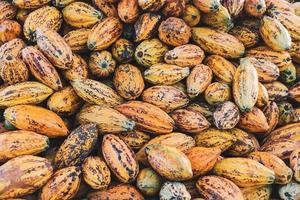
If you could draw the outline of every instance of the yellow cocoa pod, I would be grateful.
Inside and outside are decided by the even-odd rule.
[[[162,12],[164,16],[169,17],[181,17],[183,14],[185,8],[185,4],[188,3],[184,0],[166,0],[165,6],[163,7]]]
[[[52,0],[52,4],[56,7],[61,8],[63,8],[75,1],[76,0]]]
[[[264,86],[263,84],[259,83],[258,97],[257,99],[256,106],[258,107],[262,107],[264,106],[269,102],[269,98],[267,90]]]
[[[141,170],[137,178],[137,186],[142,193],[148,196],[153,196],[158,194],[160,190],[162,182],[161,178],[153,169],[149,168],[145,168]]]
[[[118,13],[115,5],[112,3],[108,1],[102,0],[93,0],[93,5],[103,12],[106,16],[111,17],[117,17],[118,15]]]
[[[269,102],[265,107],[263,111],[266,118],[267,122],[269,126],[267,133],[269,133],[273,130],[274,130],[278,123],[279,119],[279,110],[277,105],[276,102]]]
[[[80,183],[80,176],[81,172],[79,168],[77,167],[66,167],[68,168],[61,169],[57,171],[53,174],[53,176],[41,190],[40,199],[43,200],[51,199],[56,200],[68,200],[73,198],[76,194],[79,189]]]
[[[266,152],[268,152],[277,156],[282,159],[288,159],[290,155],[295,149],[299,148],[299,144],[300,144],[299,140],[299,136],[298,135],[298,139],[285,139],[269,140],[263,145],[262,146],[260,150]]]
[[[142,97],[143,101],[150,103],[160,108],[168,113],[176,109],[184,107],[189,103],[189,99],[187,95],[178,89],[174,87],[170,86],[165,86],[161,85],[163,86],[154,86],[147,89],[143,92]]]
[[[83,178],[88,185],[92,187],[94,189],[106,189],[110,183],[111,181],[111,174],[108,167],[102,158],[95,156],[90,156],[85,159],[82,165]]]
[[[228,152],[230,155],[237,156],[241,156],[246,155],[251,152],[255,150],[255,143],[252,139],[254,137],[240,129],[236,128],[234,128],[230,130],[232,135],[233,135],[236,137],[237,141],[229,148]]]
[[[280,184],[286,184],[290,182],[292,178],[293,174],[292,170],[285,164],[283,160],[282,160],[278,157],[270,153],[266,152],[253,152],[248,156],[252,159],[257,161],[262,164],[266,167],[274,171],[275,175],[275,183]]]
[[[16,16],[17,10],[17,8],[12,4],[6,1],[1,1],[0,4],[0,8],[1,12],[0,17],[0,21],[2,21],[8,19],[12,19]]]
[[[232,63],[221,56],[216,55],[212,55],[208,57],[207,57],[205,61],[206,65],[208,65],[212,70],[214,75],[217,80],[223,83],[231,84],[232,81],[236,70],[236,68]]]
[[[151,145],[158,144],[166,146],[170,146],[180,150],[180,151],[185,152],[189,149],[195,146],[195,140],[190,136],[183,134],[184,133],[173,132],[173,133],[162,135],[160,135],[152,139],[143,146],[137,153],[137,160],[142,163],[146,165],[148,164],[147,157],[145,150],[146,147]]]
[[[287,97],[288,95],[288,88],[282,83],[278,81],[276,81],[269,83],[265,83],[264,85],[267,90],[269,98],[272,101],[278,101],[283,99]]]
[[[289,92],[289,97],[293,99],[298,102],[300,102],[300,84],[298,83],[294,85],[290,88],[288,94]]]
[[[97,23],[97,22],[103,18],[103,16],[102,12],[101,12],[90,5],[86,3],[82,2],[74,2],[66,6],[62,11],[63,17],[65,22],[74,27],[79,28],[86,28],[91,27]]]
[[[267,8],[266,4],[264,0],[245,0],[245,2],[244,9],[247,14],[254,17],[259,17],[264,16],[262,15],[266,12]]]
[[[186,155],[190,161],[192,166],[192,169],[194,177],[206,174],[208,172],[212,169],[217,161],[218,156],[220,156],[221,152],[221,150],[217,148],[196,147],[195,147],[193,147],[185,152]]]
[[[291,47],[291,38],[289,33],[285,27],[281,24],[279,20],[266,16],[262,18],[260,29],[260,34],[265,43],[271,48],[276,51],[280,51],[289,50]]]
[[[49,0],[33,0],[29,1],[23,0],[13,0],[12,3],[18,7],[22,9],[35,9],[43,6],[49,3],[51,1]]]
[[[113,173],[118,179],[120,181],[124,183],[126,183],[131,182],[135,180],[138,174],[139,170],[139,166],[136,160],[134,152],[126,145],[126,143],[116,136],[111,134],[108,134],[103,137],[102,146],[102,153],[105,160],[108,166]]]
[[[235,102],[239,108],[241,112],[248,112],[252,109],[256,102],[258,97],[259,87],[258,77],[257,72],[252,63],[246,58],[242,59],[241,58],[240,64],[235,73],[233,80],[233,95]]]
[[[149,0],[151,1],[143,0],[138,0],[138,4],[141,9],[143,10],[150,11],[152,12],[157,11],[163,7],[166,1],[167,0]]]
[[[101,106],[95,105],[91,105],[93,106],[89,106],[82,109],[77,116],[77,121],[81,124],[93,123],[97,124],[100,133],[104,134],[107,133],[117,133],[121,132],[130,131],[135,127],[135,123],[116,110],[113,109],[108,107]]]
[[[293,151],[290,156],[289,163],[290,161],[290,166],[294,173],[294,179],[298,182],[300,182],[300,150],[298,149],[297,149]]]
[[[21,58],[21,51],[25,46],[25,44],[23,40],[18,38],[14,39],[13,39],[8,42],[7,42],[0,46],[0,60],[8,56],[14,57]]]
[[[173,49],[167,52],[166,53],[164,57],[165,62],[169,64],[174,64],[183,67],[193,67],[197,65],[201,64],[204,58],[204,51],[199,47],[195,45],[191,44],[185,44],[187,45],[183,45],[176,47]]]
[[[143,91],[144,89],[144,80],[142,75],[139,69],[136,67],[130,64],[122,64],[116,69],[114,74],[113,83],[118,93],[119,94],[124,98],[128,100],[133,100],[139,97]]]
[[[154,35],[155,29],[156,28],[158,27],[161,16],[157,14],[153,13],[145,13],[141,15],[140,15],[138,19],[135,23],[134,25],[135,39],[136,42],[140,42],[144,40],[150,39]]]
[[[80,29],[73,30],[69,32],[65,35],[64,34],[64,39],[66,42],[70,47],[72,51],[78,53],[85,52],[88,50],[86,45],[88,38],[89,32],[90,34],[90,29],[82,28]]]
[[[11,131],[5,132],[0,134],[0,142],[1,146],[0,161],[3,162],[16,157],[24,155],[35,155],[40,153],[48,149],[50,144],[48,137],[41,135],[31,131],[15,130],[17,131]],[[19,145],[15,146],[16,142]]]
[[[237,25],[232,28],[229,32],[231,34],[241,41],[247,49],[248,48],[254,46],[259,43],[260,39],[260,37],[259,32],[254,29],[243,24],[239,25]],[[230,1],[232,0],[228,0],[226,1]]]
[[[64,70],[62,73],[66,79],[70,81],[78,79],[87,79],[88,77],[88,66],[85,60],[80,56],[76,54],[73,54],[73,63],[70,68],[71,69]]]
[[[211,105],[216,105],[223,102],[228,101],[231,99],[231,88],[227,84],[218,82],[215,82],[211,84],[206,88],[204,96],[206,101]]]
[[[136,62],[145,67],[149,67],[151,66],[162,62],[164,58],[164,55],[168,50],[167,46],[165,45],[157,39],[150,39],[142,42],[136,47],[135,54],[135,58]]]
[[[191,164],[188,158],[184,153],[177,149],[173,147],[160,145],[161,144],[153,144],[155,145],[150,145],[145,148],[145,151],[147,155],[148,161],[153,169],[157,172],[163,177],[169,180],[174,181],[179,181],[191,179],[193,175],[192,168]]]
[[[75,90],[78,96],[82,98],[84,100],[90,103],[93,103],[99,105],[106,105],[110,107],[112,107],[116,106],[120,104],[124,101],[121,96],[111,88],[102,83],[99,82],[91,79],[83,79],[81,80],[77,79],[72,81],[71,84]]]
[[[21,29],[21,25],[17,22],[13,20],[7,19],[3,21],[2,21],[0,25],[0,43],[1,45],[13,39],[20,37],[22,28]]]
[[[89,68],[94,75],[100,78],[104,77],[108,77],[110,74],[114,72],[116,65],[116,61],[112,58],[112,54],[109,52],[105,50],[102,51],[94,52],[93,51],[90,55],[89,62]]]
[[[291,3],[287,1],[273,0],[265,0],[268,11],[268,13],[277,12],[288,12],[295,13],[295,10],[293,6],[295,4],[291,4]]]
[[[237,185],[241,187],[247,187],[261,185],[273,184],[275,180],[275,174],[274,172],[258,162],[254,160],[247,158],[224,158],[224,159],[216,163],[215,167],[214,168],[214,172],[218,175],[227,178],[232,181]]]
[[[0,90],[0,107],[9,107],[17,105],[26,104],[36,104],[40,103],[50,96],[53,92],[54,91],[50,88],[38,82],[27,81],[27,82],[20,83],[9,86],[4,88]]]
[[[203,176],[197,181],[196,186],[197,189],[201,196],[205,197],[205,199],[227,199],[244,200],[243,195],[239,187],[231,181],[228,179],[218,176]]]
[[[205,13],[213,13],[217,11],[218,11],[218,10],[221,5],[220,1],[218,0],[193,0],[193,4],[201,11]]]
[[[128,63],[132,60],[134,53],[135,50],[133,49],[135,48],[133,43],[130,41],[126,39],[120,38],[122,39],[118,39],[112,46],[112,54],[113,56],[118,62],[123,63]]]
[[[118,3],[118,8],[117,6],[118,14],[121,20],[125,23],[131,23],[135,22],[139,15],[139,12],[138,1],[124,0],[120,0]]]
[[[244,200],[269,200],[271,195],[272,190],[272,186],[270,185],[264,185],[262,186],[256,186],[243,188],[241,189],[243,194]]]
[[[24,35],[26,39],[32,42],[36,42],[36,34],[35,32],[37,28],[48,28],[57,31],[60,29],[62,22],[62,15],[59,10],[54,7],[46,6],[44,6],[40,8],[35,10],[29,14],[24,23],[23,29]]]
[[[138,150],[142,148],[145,144],[149,142],[150,138],[151,139],[149,135],[141,131],[135,130],[131,131],[129,131],[123,132],[117,135],[129,146],[129,147],[135,150]]]
[[[49,137],[56,137],[67,136],[69,132],[64,122],[58,115],[53,112],[41,107],[29,105],[19,105],[7,108],[4,113],[5,120],[9,121],[13,125],[17,128],[22,130],[35,131],[41,134],[45,135]]]
[[[56,92],[48,99],[47,104],[48,108],[53,111],[59,114],[64,115],[71,115],[78,111],[81,105],[82,105],[82,101],[80,97],[77,95],[75,91],[72,87],[68,86],[69,87],[64,88],[61,90]]]
[[[144,71],[144,80],[148,82],[155,85],[172,85],[182,80],[188,76],[190,72],[189,68],[187,67],[180,67],[176,65],[175,65],[160,63],[161,64],[156,64],[151,66],[151,67]]]
[[[192,35],[193,41],[197,44],[205,51],[212,54],[216,54],[222,56],[226,58],[237,58],[242,57],[245,51],[245,47],[244,46],[238,39],[231,35],[227,33],[203,27],[198,27],[196,28],[192,28]]]
[[[199,10],[193,5],[191,4],[187,4],[185,7],[184,11],[183,12],[183,20],[191,27],[195,26],[200,22],[201,18],[201,14]]]
[[[112,44],[120,37],[122,32],[123,26],[119,19],[115,17],[107,17],[102,20],[102,21],[98,23],[94,26],[93,27],[88,37],[87,44],[89,50],[96,51],[103,50],[107,48]],[[105,35],[105,37],[102,36]]]

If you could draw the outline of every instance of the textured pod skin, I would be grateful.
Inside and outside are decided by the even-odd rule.
[[[286,139],[290,139],[297,138],[298,133],[299,129],[299,123],[291,123],[293,124],[286,125],[280,128],[278,128],[272,131],[266,140],[265,143],[269,143],[273,141]]]
[[[264,0],[246,0],[245,3],[244,8],[246,13],[251,16],[255,17],[259,17],[264,16],[262,15],[266,12],[267,8],[266,4]]]
[[[17,197],[32,193],[44,185],[51,177],[53,170],[51,165],[47,159],[35,156],[29,155],[23,155],[25,156],[20,156],[12,159],[7,162],[0,167],[0,178],[1,182],[0,199],[8,199]]]
[[[217,11],[218,11],[218,10],[221,5],[220,1],[218,0],[207,0],[203,1],[199,0],[193,0],[193,4],[201,11],[205,13],[213,13]]]
[[[241,187],[249,187],[259,185],[264,185],[271,184],[275,181],[275,176],[274,172],[256,161],[248,158],[224,158],[224,159],[216,163],[216,164],[214,168],[214,172],[218,175],[227,178],[232,181],[237,185]]]
[[[107,17],[93,27],[88,37],[87,45],[89,50],[96,51],[103,50],[107,48],[117,40],[121,35],[123,27],[122,23],[120,22],[118,18],[114,17]],[[104,34],[107,37],[103,37]]]
[[[298,183],[292,182],[286,185],[284,185],[280,187],[278,192],[281,199],[285,200],[294,199],[299,199],[300,195],[299,191],[300,189],[300,184]]]
[[[241,191],[237,185],[236,185],[231,181],[225,178],[217,176],[203,176],[197,181],[196,186],[197,189],[201,195],[202,196],[206,199],[213,199],[228,200],[232,199],[239,200],[244,200],[243,195]]]
[[[257,72],[258,78],[259,81],[263,83],[275,81],[279,76],[279,69],[277,65],[265,59],[260,59],[262,58],[257,59],[254,57],[248,57],[248,59],[252,64],[255,68]]]
[[[288,12],[295,13],[296,10],[295,9],[293,6],[295,4],[291,4],[291,3],[287,1],[273,0],[267,0],[265,1],[267,6],[268,12],[269,13],[271,13],[275,11],[280,12]]]
[[[227,129],[231,129],[235,127],[239,121],[240,119],[239,111],[237,106],[232,102],[228,101],[225,102],[220,104],[219,104],[216,109],[213,113],[213,119],[214,125],[219,129],[223,129],[221,130]]]
[[[71,84],[75,90],[78,96],[79,96],[86,101],[90,103],[93,103],[99,105],[106,105],[110,107],[113,107],[118,105],[122,103],[123,101],[122,97],[117,94],[113,89],[106,85],[97,81],[90,79],[86,79],[78,80],[79,79],[72,81]]]
[[[217,161],[218,157],[221,153],[221,150],[217,148],[196,147],[194,147],[190,149],[188,149],[185,153],[186,155],[190,161],[192,166],[192,169],[194,177],[206,174],[208,172],[212,169]]]
[[[293,40],[298,41],[296,40],[300,40],[300,25],[299,23],[300,17],[293,13],[289,12],[273,12],[269,15],[271,15],[271,17],[276,19],[280,21],[283,26],[287,29],[292,39]]]
[[[94,105],[83,108],[77,116],[77,119],[80,124],[94,123],[97,124],[100,133],[117,133],[127,131],[131,131],[135,127],[135,123],[131,120],[129,119],[119,112],[111,108],[107,107],[102,107],[97,105]]]
[[[87,79],[88,77],[88,66],[84,59],[80,56],[76,54],[73,54],[73,63],[70,68],[71,69],[65,70],[62,73],[66,79],[70,81],[78,79]]]
[[[280,184],[286,184],[290,182],[292,178],[293,174],[292,170],[285,164],[283,160],[272,154],[267,152],[252,152],[249,156],[250,158],[255,160],[262,164],[266,167],[274,171],[275,175],[275,183]]]
[[[247,27],[247,25],[243,24],[239,25],[237,25],[232,28],[229,32],[231,34],[241,41],[246,48],[247,48],[257,45],[260,40],[260,38],[259,31],[251,27]]]
[[[282,83],[278,81],[274,81],[274,82],[264,84],[264,85],[268,92],[269,99],[272,101],[278,101],[284,99],[288,96],[288,88]]]
[[[189,103],[189,99],[187,95],[183,92],[176,88],[171,86],[165,86],[161,85],[163,86],[154,86],[147,89],[143,92],[142,97],[143,101],[150,103],[162,109],[163,110],[168,113],[176,109],[181,108],[185,106]]]
[[[147,143],[138,151],[136,155],[138,161],[144,164],[148,164],[147,160],[147,156],[145,152],[146,147],[153,145],[159,144],[165,146],[170,146],[175,148],[183,152],[185,152],[189,149],[195,146],[195,140],[190,136],[186,135],[182,133],[173,132],[173,133],[158,136],[152,139]]]
[[[144,198],[140,192],[133,186],[128,184],[121,184],[114,186],[106,190],[103,190],[88,194],[88,199],[91,200],[125,200],[132,199],[134,196],[134,200],[144,200]]]
[[[43,6],[49,3],[51,1],[49,0],[33,0],[29,1],[23,0],[14,0],[11,2],[19,8],[24,9],[35,9]]]
[[[135,41],[138,42],[149,39],[153,36],[155,31],[153,30],[158,27],[161,16],[157,14],[151,13],[145,13],[141,15],[140,15],[134,25],[135,35]]]
[[[68,200],[73,198],[76,194],[79,188],[80,182],[80,176],[81,172],[79,168],[75,167],[66,167],[68,168],[61,169],[55,172],[53,176],[49,181],[42,189],[40,196],[40,199],[43,200],[51,199],[54,200]]]
[[[62,88],[62,83],[58,73],[55,68],[45,56],[37,48],[32,46],[28,46],[22,50],[22,58],[29,68],[32,75],[38,80],[49,87],[55,90],[58,90]]]
[[[82,101],[73,88],[69,86],[55,93],[48,99],[47,104],[48,108],[53,111],[59,114],[64,115],[71,115],[78,111],[82,103]]]
[[[123,63],[127,63],[131,61],[133,57],[135,49],[134,44],[130,41],[126,39],[121,39],[123,38],[119,39],[113,44],[112,48],[112,52],[113,56],[118,62]]]
[[[195,26],[200,22],[201,16],[200,12],[195,6],[191,4],[187,4],[185,7],[184,11],[183,12],[183,20],[191,27]]]
[[[208,129],[203,131],[196,134],[194,138],[196,142],[196,146],[202,147],[213,148],[217,148],[221,149],[222,152],[226,150],[232,145],[236,142],[237,139],[229,132],[231,131],[223,130],[219,130],[214,128],[210,128]]]
[[[145,67],[149,67],[151,66],[162,62],[164,58],[164,55],[168,50],[167,46],[165,45],[157,39],[149,39],[151,40],[146,40],[142,42],[136,47],[135,54],[135,60],[141,65]]]
[[[282,70],[291,63],[292,60],[291,57],[288,52],[284,51],[275,51],[268,47],[264,46],[261,46],[248,50],[246,56],[250,57],[254,57],[257,59],[264,59],[273,63],[278,66],[278,67],[280,71]]]
[[[289,92],[289,97],[298,102],[300,102],[300,84],[298,83],[294,85],[290,88],[288,94]]]
[[[3,162],[21,155],[35,155],[48,149],[49,145],[49,141],[48,137],[41,135],[38,134],[34,132],[28,131],[16,130],[18,131],[11,131],[5,132],[0,134],[0,145],[1,143],[0,150],[0,161]],[[14,145],[17,143],[19,145]]]
[[[269,98],[267,90],[264,86],[264,85],[259,82],[258,98],[257,99],[256,106],[258,107],[262,107],[266,105],[269,101]]]
[[[48,28],[57,31],[60,29],[62,21],[62,15],[59,11],[59,10],[54,7],[46,6],[40,8],[35,10],[29,14],[24,23],[23,29],[24,35],[26,39],[32,42],[36,42],[36,34],[35,32],[37,28]]]
[[[138,129],[144,131],[157,134],[162,134],[171,133],[173,129],[174,125],[174,121],[173,120],[169,115],[159,108],[158,107],[148,103],[140,101],[129,101],[129,102],[119,105],[114,108],[123,114],[130,119],[134,120]]]
[[[76,0],[52,0],[52,4],[56,7],[61,8],[63,8],[75,1]]]
[[[93,5],[103,12],[106,16],[111,17],[116,17],[118,16],[118,12],[116,7],[113,3],[103,0],[93,0]]]
[[[16,21],[7,19],[7,20],[2,21],[0,25],[0,44],[2,44],[16,38],[20,37],[22,28],[20,24],[17,22]]]
[[[253,140],[252,142],[252,136],[238,128],[235,128],[230,130],[232,135],[236,137],[237,141],[229,148],[228,152],[230,155],[237,156],[241,156],[246,155],[254,150],[255,150],[255,145]]]
[[[56,32],[50,29],[43,29],[37,28],[36,31],[37,44],[39,48],[52,64],[57,67],[63,69],[69,69],[73,62],[73,56],[72,51],[70,47],[60,35]]]
[[[29,82],[25,82],[16,84],[6,87],[1,90],[0,91],[0,107],[9,107],[22,104],[36,104],[40,103],[53,93],[52,89],[38,82],[34,82],[28,81]]]
[[[204,52],[201,48],[196,45],[190,44],[185,44],[187,45],[183,45],[176,47],[173,49],[167,52],[166,53],[164,57],[165,62],[169,64],[172,64],[177,65],[183,67],[193,67],[199,65],[203,61],[204,57]]]
[[[236,69],[236,67],[229,61],[224,58],[224,57],[216,55],[212,55],[208,57],[207,57],[205,61],[206,65],[210,67],[211,68],[216,79],[221,82],[224,83],[230,84],[232,82]]]
[[[279,118],[278,125],[282,126],[293,122],[294,118],[294,112],[293,105],[288,102],[284,101],[277,103],[279,111]]]
[[[240,64],[235,73],[233,80],[233,95],[235,102],[239,108],[241,112],[247,112],[251,111],[257,100],[259,87],[258,84],[258,76],[256,70],[250,61],[246,58],[242,59],[241,58]]]
[[[300,62],[300,42],[298,41],[292,41],[292,45],[288,52],[289,52],[289,53],[292,58],[292,59],[294,62],[299,64]]]
[[[208,13],[203,15],[202,20],[205,24],[216,29],[221,31],[228,32],[234,26],[233,21],[230,14],[227,9],[227,8],[221,5],[217,11],[213,13]]]
[[[2,65],[0,69],[0,76],[5,84],[6,85],[11,85],[26,81],[27,81],[29,77],[29,73],[26,64],[20,59],[15,57],[9,56],[6,57],[2,59],[1,58],[2,64]]]
[[[94,189],[106,189],[110,183],[111,181],[111,174],[108,167],[102,158],[95,156],[91,156],[86,158],[82,165],[82,167],[83,177],[86,183]]]
[[[130,64],[123,64],[118,67],[115,71],[113,80],[114,86],[115,87],[117,92],[124,98],[128,100],[133,100],[139,97],[143,91],[145,86],[143,77],[140,71],[137,67]]]
[[[279,22],[279,20],[266,16],[262,18],[260,29],[260,34],[265,43],[271,48],[276,51],[282,51],[287,50],[291,48],[291,38],[289,33],[285,27]]]
[[[243,194],[244,200],[269,200],[271,195],[272,189],[271,185],[265,185],[261,186],[257,186],[242,188],[241,190]]]
[[[139,190],[144,194],[148,196],[153,196],[158,194],[160,190],[162,182],[161,178],[153,169],[149,168],[145,168],[140,171],[138,176],[137,179],[137,183],[136,183]]]
[[[178,198],[184,200],[189,200],[191,199],[191,195],[190,194],[187,190],[184,184],[180,182],[170,182],[168,181],[164,183],[159,193],[159,199],[161,200],[178,199]]]
[[[118,14],[121,20],[125,23],[131,23],[135,22],[139,15],[138,1],[126,0],[120,0],[118,3],[118,8],[117,6]]]
[[[17,8],[10,3],[6,1],[1,1],[0,4],[0,8],[1,12],[0,17],[0,21],[2,21],[8,19],[12,19],[16,16],[17,10]]]
[[[112,54],[109,52],[105,50],[103,51],[97,52],[93,52],[90,54],[89,63],[89,68],[94,75],[100,78],[104,77],[108,77],[110,74],[114,72],[116,65],[116,61],[112,58]]]
[[[187,78],[186,81],[187,90],[187,94],[192,98],[197,96],[205,91],[206,89],[210,84],[212,80],[213,74],[213,72],[209,66],[202,64],[195,66],[191,71],[191,72]]]
[[[103,14],[90,5],[86,3],[82,2],[74,2],[66,6],[62,11],[63,17],[65,22],[74,27],[79,28],[86,28],[91,27],[97,23],[97,22],[103,18]]]
[[[196,133],[204,130],[210,127],[211,124],[210,124],[202,114],[198,112],[185,109],[178,109],[171,113],[170,115],[173,119],[177,128],[182,131],[190,133]]]
[[[279,110],[277,104],[274,102],[269,102],[265,107],[263,111],[266,118],[267,122],[269,126],[269,130],[268,128],[267,133],[269,133],[274,130],[278,123],[279,119]]]
[[[245,0],[226,0],[222,2],[223,5],[226,9],[227,7],[228,12],[233,18],[237,18],[242,11],[243,11]]]
[[[179,181],[191,179],[193,175],[191,163],[185,154],[179,150],[173,147],[160,145],[158,144],[153,144],[155,145],[150,145],[145,148],[145,151],[147,155],[148,161],[153,169],[157,172],[163,177],[169,180],[174,181]]]
[[[87,125],[82,125],[77,128],[73,130],[60,147],[57,152],[54,161],[56,167],[60,169],[65,167],[74,166],[80,165],[84,160],[91,152],[93,149],[95,145],[97,140],[98,134],[97,128],[95,124],[85,124]]]
[[[134,131],[129,131],[123,132],[117,135],[132,149],[137,150],[138,150],[142,148],[145,144],[149,142],[150,138],[151,139],[149,135],[143,132],[136,130],[132,130]]]
[[[172,85],[182,80],[188,76],[190,72],[189,68],[187,67],[180,67],[176,65],[175,65],[160,63],[161,64],[156,64],[151,66],[151,67],[144,71],[144,80],[148,82],[155,85]]]
[[[227,84],[218,82],[215,82],[211,84],[206,88],[204,96],[206,101],[207,102],[211,105],[216,105],[223,102],[228,101],[231,99],[231,88]]]
[[[182,19],[174,17],[170,17],[161,23],[158,30],[159,34],[159,39],[163,42],[169,45],[174,46],[180,46],[188,43],[191,36],[191,30],[189,26]]]
[[[144,10],[152,12],[160,10],[163,6],[165,4],[166,0],[152,0],[148,1],[144,0],[138,0],[138,4],[141,9]]]
[[[184,0],[166,0],[165,6],[163,7],[162,12],[166,17],[181,17],[183,14],[185,8],[185,4],[188,3]]]
[[[135,154],[134,153],[126,144],[126,143],[116,136],[111,134],[110,134],[103,136],[102,147],[102,153],[105,160],[108,166],[113,173],[118,179],[120,181],[124,183],[126,183],[131,182],[135,180],[138,174],[139,170],[139,166],[136,160]]]
[[[298,78],[296,77],[297,75],[296,68],[294,64],[292,63],[285,68],[285,69],[280,72],[280,80],[284,83],[289,85],[293,84],[296,80]]]
[[[297,149],[293,151],[290,156],[289,160],[291,169],[293,170],[294,174],[294,179],[298,182],[300,182],[300,150],[298,149]]]
[[[192,35],[193,41],[199,45],[205,51],[212,54],[216,54],[224,57],[225,58],[238,58],[242,56],[243,56],[245,49],[244,45],[236,38],[233,36],[229,34],[219,31],[214,30],[209,28],[199,27],[195,28],[192,28]]]
[[[49,137],[56,137],[67,136],[69,132],[65,124],[61,118],[53,112],[41,107],[28,105],[18,105],[6,109],[4,113],[5,119],[19,129],[23,130],[34,131]]]
[[[91,30],[90,29],[82,28],[80,29],[78,29],[71,31],[65,35],[64,34],[64,39],[65,41],[70,47],[72,51],[78,53],[85,52],[87,51],[87,47],[86,45],[88,37],[89,34]]]
[[[264,114],[259,108],[255,107],[252,107],[254,108],[250,111],[241,115],[240,120],[238,126],[243,129],[249,132],[258,133],[266,133],[264,132],[268,131],[269,127],[267,120]]]
[[[21,51],[25,46],[25,45],[24,41],[18,38],[15,39],[13,39],[8,42],[7,42],[0,46],[0,60],[8,56],[21,58]]]

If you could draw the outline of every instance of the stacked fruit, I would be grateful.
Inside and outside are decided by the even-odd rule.
[[[300,200],[300,81],[300,35],[300,4],[281,0],[178,0],[95,0],[91,1],[61,0],[0,0],[0,74],[1,80],[0,103],[2,123],[0,137],[0,199],[55,200],[83,199],[96,200],[141,200],[145,199],[176,200],[206,199],[211,200],[267,200],[273,198],[288,200]]]

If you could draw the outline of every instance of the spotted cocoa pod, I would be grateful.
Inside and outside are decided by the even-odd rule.
[[[236,126],[240,119],[239,111],[237,106],[233,103],[229,101],[226,101],[226,102],[219,104],[213,114],[213,119],[215,126],[219,129],[231,129],[235,127]]]

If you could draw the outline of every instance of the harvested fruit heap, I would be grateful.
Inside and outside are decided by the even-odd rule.
[[[273,199],[300,200],[300,81],[300,38],[300,4],[281,0],[169,0],[95,0],[91,1],[59,0],[0,0],[0,76],[2,80],[0,92],[0,106],[3,127],[0,132],[0,199],[55,200],[83,199],[96,200],[201,200],[266,200]]]

